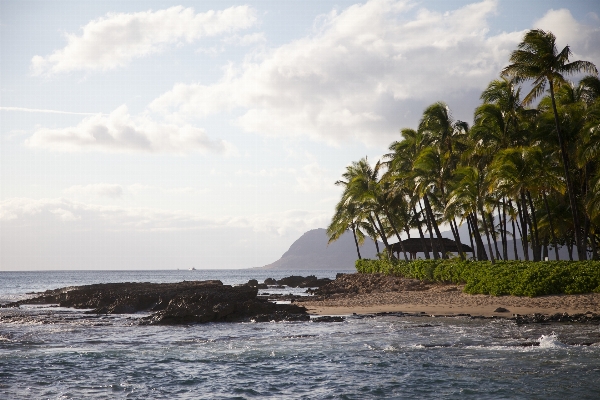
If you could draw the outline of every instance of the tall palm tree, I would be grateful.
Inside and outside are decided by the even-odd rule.
[[[511,64],[503,69],[502,75],[511,77],[517,84],[528,80],[533,80],[533,88],[524,99],[524,104],[529,104],[543,93],[548,84],[555,120],[556,130],[560,146],[567,187],[573,220],[575,239],[577,245],[579,260],[587,259],[586,245],[582,241],[580,225],[577,212],[577,204],[570,175],[568,155],[565,142],[561,131],[555,98],[555,89],[565,83],[564,75],[569,75],[582,72],[597,74],[597,69],[593,63],[581,60],[569,62],[569,58],[572,54],[568,45],[558,52],[556,45],[556,38],[552,33],[541,30],[531,30],[526,33],[522,42],[518,45],[518,49],[512,52],[510,59]]]

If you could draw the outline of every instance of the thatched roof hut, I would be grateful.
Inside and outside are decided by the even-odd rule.
[[[412,238],[403,240],[401,240],[407,252],[410,253],[412,259],[416,258],[416,254],[423,251],[423,244],[421,238]],[[452,252],[459,253],[458,247],[455,241],[447,238],[443,238],[443,243],[447,252]],[[425,238],[425,243],[427,247],[427,251],[432,252],[432,247],[431,242],[433,240],[439,252],[441,252],[441,247],[438,238]],[[393,253],[402,253],[402,249],[399,243],[395,243],[391,245]],[[468,245],[461,243],[462,251],[465,252],[473,252],[473,249]]]

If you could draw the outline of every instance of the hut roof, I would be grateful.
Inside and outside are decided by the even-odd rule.
[[[408,253],[414,253],[423,252],[422,242],[420,238],[412,238],[408,239],[402,240],[403,245]],[[443,238],[443,243],[447,252],[458,252],[458,247],[455,241],[447,238]],[[431,240],[433,240],[438,248],[439,251],[441,251],[439,244],[439,239],[435,238],[431,239],[426,236],[425,240],[428,252],[432,252]],[[399,243],[395,243],[391,245],[393,252],[401,252],[402,249]],[[473,252],[473,249],[469,246],[465,244],[461,243],[463,253],[464,252]]]

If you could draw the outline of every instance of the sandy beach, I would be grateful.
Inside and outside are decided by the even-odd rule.
[[[527,297],[507,296],[473,295],[463,293],[463,286],[459,285],[437,284],[415,284],[413,280],[396,279],[395,286],[390,288],[386,281],[391,278],[379,277],[380,281],[372,283],[371,293],[344,293],[334,293],[301,303],[313,314],[320,315],[332,315],[367,314],[381,312],[406,312],[417,313],[422,312],[433,315],[446,315],[465,314],[485,316],[509,317],[515,314],[531,314],[536,313],[547,314],[566,313],[570,314],[585,313],[600,313],[600,293],[572,295],[559,295],[543,296],[532,298]],[[503,312],[496,312],[500,308],[508,310]]]

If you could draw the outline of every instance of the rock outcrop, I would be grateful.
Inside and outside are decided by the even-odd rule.
[[[311,292],[315,294],[318,298],[327,298],[336,295],[349,295],[403,291],[422,291],[431,289],[431,284],[425,281],[378,274],[345,274],[339,273],[334,281],[332,281]]]
[[[294,321],[310,319],[304,307],[291,304],[276,304],[257,297],[257,288],[249,286],[235,286],[223,285],[221,281],[194,281],[175,283],[108,283],[65,288],[46,291],[37,297],[5,305],[5,307],[27,304],[58,304],[62,307],[71,307],[81,309],[91,309],[88,313],[105,314],[126,314],[144,311],[154,313],[142,319],[144,324],[172,324],[213,322],[224,321],[232,322],[245,321]]]

